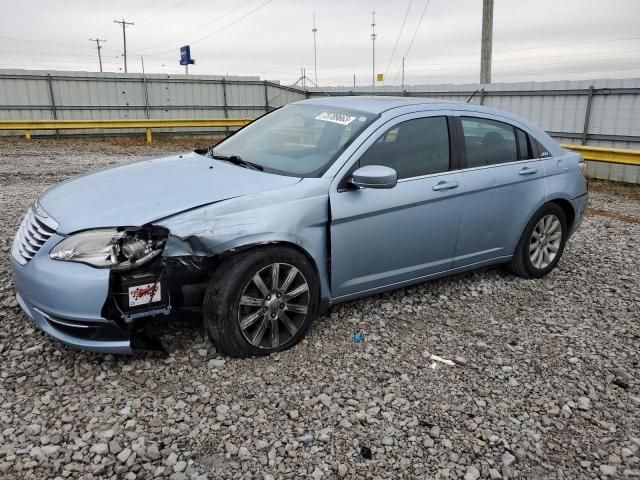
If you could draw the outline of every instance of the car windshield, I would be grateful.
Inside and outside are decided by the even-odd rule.
[[[213,148],[213,156],[241,159],[246,164],[257,166],[268,172],[301,177],[316,177],[322,175],[339,155],[376,116],[368,113],[332,107],[309,104],[293,104],[281,108],[263,116],[223,141]]]

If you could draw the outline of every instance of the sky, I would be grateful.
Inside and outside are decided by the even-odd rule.
[[[105,39],[102,51],[104,71],[123,72],[122,28],[114,19],[135,23],[127,28],[128,72],[140,72],[143,61],[146,73],[185,73],[179,62],[179,46],[189,44],[196,64],[190,67],[190,74],[250,75],[293,85],[305,67],[309,86],[316,78],[319,85],[354,85],[371,85],[372,77],[371,12],[376,11],[375,72],[384,74],[383,85],[401,85],[401,59],[405,57],[405,84],[478,83],[479,77],[482,0],[90,0],[0,0],[0,68],[99,71],[95,38]],[[495,0],[492,81],[499,82],[640,77],[640,0]],[[317,27],[317,77],[314,69],[313,14]]]

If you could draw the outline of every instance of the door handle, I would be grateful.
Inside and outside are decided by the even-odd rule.
[[[523,175],[523,176],[527,175],[531,175],[537,173],[537,169],[536,168],[532,168],[524,167],[518,173],[519,175]]]
[[[450,182],[442,181],[434,185],[433,185],[432,189],[435,191],[439,191],[453,189],[459,187],[459,182],[455,181]]]

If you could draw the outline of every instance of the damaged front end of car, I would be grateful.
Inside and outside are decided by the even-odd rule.
[[[185,304],[185,290],[193,287],[187,297],[189,304],[198,305],[201,287],[207,279],[207,273],[215,263],[214,259],[194,256],[184,257],[162,257],[170,234],[167,228],[151,225],[141,227],[128,227],[90,230],[70,235],[50,251],[50,258],[58,261],[82,263],[98,268],[109,270],[108,292],[100,313],[101,317],[112,322],[112,325],[96,325],[96,328],[83,330],[80,334],[94,338],[118,338],[129,342],[131,353],[153,352],[158,353],[165,352],[158,338],[149,333],[146,320],[170,315],[173,310]]]
[[[321,309],[328,304],[329,293],[327,267],[327,204],[323,184],[313,187],[300,185],[301,192],[277,190],[264,194],[248,195],[204,205],[156,220],[144,226],[118,229],[103,248],[99,261],[109,263],[109,289],[100,315],[116,325],[129,338],[132,352],[149,351],[162,351],[156,319],[170,315],[174,317],[178,308],[188,316],[201,313],[205,293],[209,280],[223,261],[243,250],[275,244],[282,244],[297,248],[310,258],[317,269],[321,292]],[[293,199],[299,207],[284,217],[281,213],[281,206]],[[71,261],[87,262],[88,257],[72,256]],[[62,250],[59,255],[72,255]]]

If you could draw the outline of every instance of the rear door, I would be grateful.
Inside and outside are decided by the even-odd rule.
[[[363,292],[371,292],[404,283],[450,269],[454,253],[461,208],[462,178],[457,165],[457,155],[451,147],[450,127],[452,122],[443,114],[427,116],[423,113],[401,116],[385,124],[360,147],[354,156],[355,161],[349,162],[335,179],[330,191],[331,223],[331,286],[333,298],[353,296]],[[344,181],[354,169],[366,165],[384,165],[395,169],[398,174],[398,183],[393,189],[345,188]]]
[[[543,163],[534,157],[529,136],[523,129],[505,122],[502,117],[480,114],[471,116],[457,116],[457,130],[463,152],[462,167],[464,186],[460,232],[452,268],[477,264],[512,255],[522,232],[531,216],[546,196]]]

